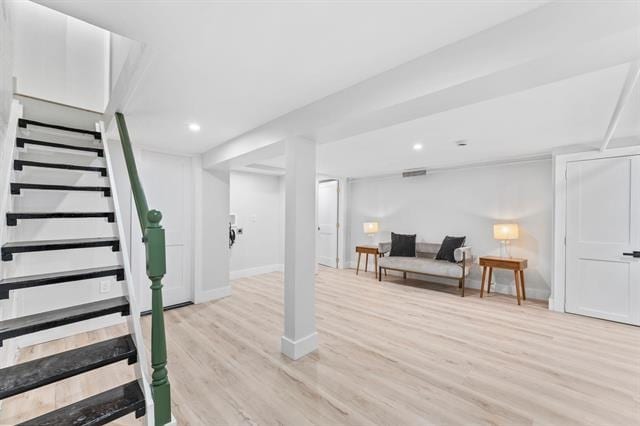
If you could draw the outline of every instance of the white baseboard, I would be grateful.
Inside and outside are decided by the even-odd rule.
[[[231,287],[229,284],[228,286],[207,290],[200,292],[197,296],[194,302],[197,304],[219,299],[230,296],[231,294]]]
[[[232,280],[263,274],[273,272],[281,272],[285,269],[283,264],[273,264],[271,265],[267,265],[251,268],[244,269],[240,270],[230,271],[230,279]]]
[[[305,337],[294,341],[284,336],[281,337],[281,352],[288,357],[294,360],[297,360],[318,349],[318,344],[317,331]]]

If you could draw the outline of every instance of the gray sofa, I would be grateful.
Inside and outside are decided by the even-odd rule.
[[[465,246],[456,249],[454,253],[455,263],[444,260],[436,260],[435,257],[440,248],[440,244],[436,243],[432,243],[416,242],[416,257],[396,257],[386,256],[379,259],[378,265],[379,269],[378,274],[379,281],[382,281],[382,271],[392,270],[402,272],[405,279],[408,272],[418,274],[450,278],[458,280],[461,296],[464,297],[465,285],[465,279],[469,275],[473,259],[471,247]],[[379,249],[380,253],[385,254],[390,253],[392,243],[388,242],[379,243]]]

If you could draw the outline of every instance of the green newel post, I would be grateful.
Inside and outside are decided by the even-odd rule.
[[[149,210],[143,188],[140,181],[130,140],[124,116],[118,111],[115,115],[131,185],[146,250],[146,272],[151,281],[152,301],[151,358],[153,371],[151,384],[153,393],[155,424],[159,426],[167,424],[171,421],[171,408],[170,387],[166,365],[167,357],[162,290],[162,279],[166,272],[165,236],[164,231],[160,224],[163,215],[158,210]]]
[[[170,386],[168,379],[166,342],[165,335],[162,289],[163,285],[161,281],[166,272],[165,239],[164,229],[160,225],[162,214],[156,210],[150,210],[147,215],[148,224],[145,231],[147,275],[151,281],[152,301],[152,307],[151,354],[153,371],[151,384],[154,396],[155,425],[163,425],[171,421]]]

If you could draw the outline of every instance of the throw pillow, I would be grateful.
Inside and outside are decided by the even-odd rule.
[[[416,239],[416,234],[410,235],[399,234],[391,233],[391,245],[390,256],[407,257],[416,257],[415,247]]]
[[[443,241],[439,250],[436,256],[436,260],[446,260],[450,262],[456,262],[454,255],[454,251],[458,248],[463,246],[465,242],[466,238],[465,236],[461,237],[456,237],[446,236]]]

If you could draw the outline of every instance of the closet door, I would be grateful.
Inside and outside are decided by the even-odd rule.
[[[191,159],[185,156],[173,155],[146,150],[140,150],[139,161],[143,184],[150,209],[160,210],[163,216],[161,224],[165,230],[166,252],[166,274],[163,280],[163,301],[165,306],[174,305],[192,300],[193,288],[192,224],[193,220],[193,188],[190,169]],[[134,240],[139,246],[139,282],[144,284],[139,297],[142,310],[151,309],[151,293],[144,265],[144,247],[142,243]],[[137,218],[133,220],[137,227]],[[132,214],[136,214],[134,206]]]
[[[571,162],[567,165],[566,285],[565,308],[568,312],[632,324],[640,325],[640,259],[624,254],[640,250],[640,155]]]

